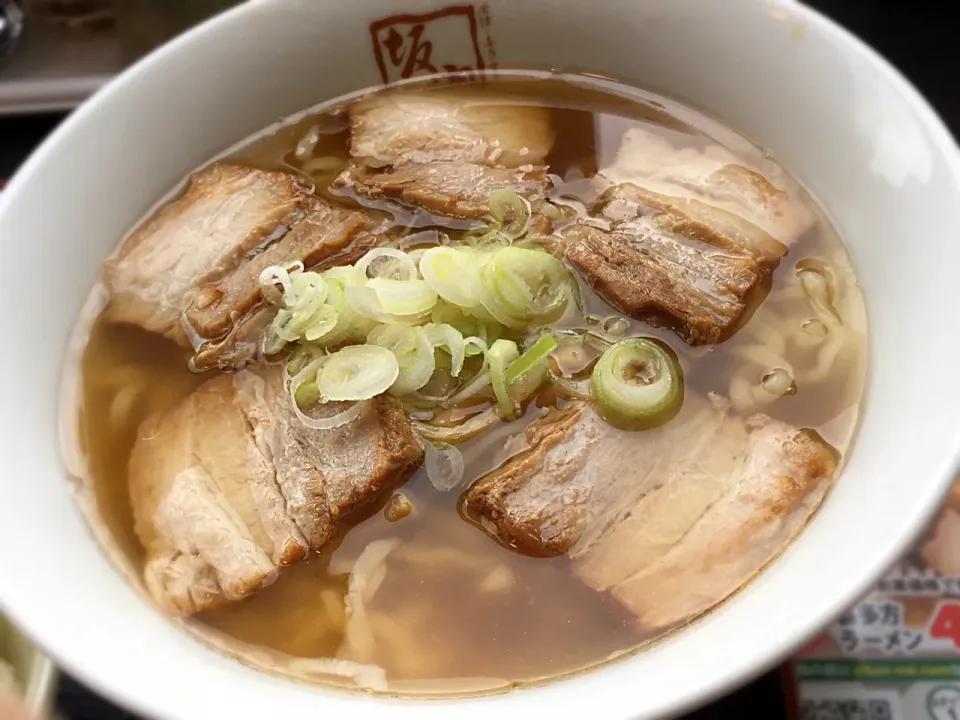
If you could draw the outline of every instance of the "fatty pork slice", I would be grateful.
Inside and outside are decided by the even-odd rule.
[[[622,432],[605,424],[584,404],[553,411],[527,429],[529,448],[474,485],[465,496],[467,512],[501,542],[531,555],[570,555],[577,577],[596,591],[608,591],[648,629],[662,630],[686,621],[718,604],[748,581],[786,547],[823,500],[837,467],[834,452],[814,435],[760,414],[745,420],[701,400],[689,398],[680,416],[661,429],[639,433]]]
[[[334,430],[313,430],[301,424],[292,411],[277,367],[219,376],[202,385],[172,411],[145,421],[131,455],[129,475],[136,530],[146,550],[144,581],[149,593],[166,612],[186,616],[246,597],[274,581],[282,568],[303,559],[310,552],[321,552],[394,487],[405,480],[421,460],[421,451],[407,419],[391,398],[371,400],[357,419]]]
[[[341,175],[337,183],[367,198],[395,200],[407,205],[421,208],[432,213],[465,220],[481,220],[489,217],[489,199],[493,192],[504,189],[512,191],[532,202],[544,199],[548,183],[547,174],[541,166],[524,169],[497,168],[468,163],[448,162],[435,162],[427,164],[408,164],[386,170],[371,168],[361,164],[354,164]]]
[[[813,226],[814,216],[802,191],[782,170],[767,161],[760,169],[716,144],[703,149],[676,146],[668,138],[637,126],[626,132],[613,162],[600,171],[601,178],[613,184],[631,183],[643,189],[651,200],[665,209],[671,208],[682,214],[709,219],[730,229],[732,239],[736,240],[737,225],[742,229],[744,241],[757,238],[757,229],[770,238],[754,248],[766,262],[775,263],[797,239]]]
[[[304,203],[303,217],[293,224],[285,235],[216,284],[206,285],[197,294],[183,318],[193,331],[198,348],[193,363],[196,370],[216,368],[240,368],[258,355],[260,337],[275,315],[275,310],[264,302],[260,291],[259,278],[264,269],[273,265],[289,266],[300,261],[307,270],[321,272],[331,267],[353,264],[369,251],[388,240],[386,236],[377,232],[375,221],[363,213],[337,207],[320,198],[310,197]]]
[[[513,104],[510,100],[475,88],[442,91],[399,91],[370,95],[351,108],[351,165],[334,181],[335,188],[345,188],[364,198],[393,200],[437,214],[467,220],[487,218],[487,200],[496,189],[510,189],[533,203],[544,198],[549,185],[544,164],[554,140],[548,108]]]
[[[350,110],[351,132],[351,155],[374,167],[401,166],[409,163],[460,162],[511,168],[542,164],[552,147],[554,138],[548,109],[541,107],[516,104],[505,98],[474,88],[464,88],[456,90],[398,90],[373,94],[357,102]]]
[[[643,217],[614,231],[608,231],[581,224],[573,225],[562,231],[564,256],[600,294],[627,314],[652,323],[671,325],[691,345],[710,345],[727,338],[735,329],[749,308],[756,291],[764,287],[768,274],[750,255],[722,249],[672,230],[676,227],[670,214],[662,213]]]
[[[251,252],[283,233],[299,215],[306,197],[293,175],[228,164],[215,164],[193,176],[184,194],[158,211],[122,245],[117,256],[104,264],[103,280],[110,297],[107,313],[111,320],[140,326],[149,331],[166,335],[186,345],[186,337],[180,324],[182,314],[197,288],[219,280],[239,266]]]
[[[344,263],[338,261],[343,254],[349,255],[345,262],[353,262],[350,246],[361,234],[372,230],[374,222],[362,213],[337,207],[318,197],[309,197],[304,200],[301,217],[282,237],[218,282],[204,286],[193,300],[186,314],[186,319],[197,334],[203,339],[221,339],[236,322],[262,301],[259,280],[261,273],[267,268],[274,265],[288,266],[301,261],[307,270],[319,265],[330,266]]]
[[[256,302],[248,311],[230,318],[231,323],[227,334],[220,339],[203,343],[191,362],[195,370],[206,370],[216,368],[228,370],[243,368],[258,357],[262,335],[276,315],[276,308],[265,303],[257,296]],[[382,245],[386,240],[385,236],[374,233],[363,232],[341,251],[328,256],[320,262],[310,267],[310,271],[321,272],[335,266],[352,265],[358,261],[370,250]]]
[[[735,330],[757,297],[766,289],[770,271],[755,254],[731,243],[710,225],[671,209],[654,208],[645,204],[643,191],[633,185],[625,184],[610,189],[597,203],[600,210],[595,223],[571,225],[563,231],[563,251],[566,258],[598,292],[628,315],[657,324],[671,324],[690,345],[709,345],[725,339]]]
[[[674,328],[691,346],[709,345],[728,339],[739,327],[769,287],[771,275],[788,248],[766,230],[723,207],[713,207],[698,197],[714,201],[714,195],[691,193],[689,197],[667,197],[635,183],[644,182],[661,189],[678,190],[650,180],[653,170],[644,175],[632,165],[626,169],[603,170],[612,176],[627,175],[638,180],[608,187],[593,207],[594,216],[563,230],[565,257],[601,295],[629,315],[656,324],[666,324]],[[693,164],[712,155],[689,149],[675,151]],[[726,178],[753,172],[730,164],[716,171]],[[649,137],[654,150],[668,141],[638,130],[640,137]],[[764,187],[765,179],[757,175],[746,188]],[[629,131],[624,146],[638,145]],[[794,204],[775,212],[787,214]],[[738,195],[747,205],[748,194]]]

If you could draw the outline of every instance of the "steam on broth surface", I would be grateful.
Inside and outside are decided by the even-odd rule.
[[[631,650],[695,618],[737,590],[789,543],[826,494],[855,430],[865,371],[865,317],[859,289],[841,241],[804,192],[766,155],[708,117],[607,80],[504,73],[477,83],[424,83],[331,103],[263,131],[200,173],[187,190],[143,225],[104,268],[110,302],[93,325],[82,362],[81,435],[100,517],[164,611],[187,618],[190,629],[248,662],[303,678],[396,692],[477,693],[574,672]]]

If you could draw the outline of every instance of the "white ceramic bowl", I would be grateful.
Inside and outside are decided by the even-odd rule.
[[[670,715],[729,689],[780,659],[856,599],[911,541],[930,516],[957,470],[960,441],[960,343],[954,331],[960,300],[960,155],[947,131],[915,90],[866,46],[816,13],[784,0],[494,0],[471,11],[431,17],[444,0],[257,0],[184,35],[124,74],[73,115],[24,166],[0,199],[0,439],[0,605],[68,670],[119,703],[162,720],[327,717],[414,719],[549,717],[653,718]],[[97,547],[75,506],[57,443],[58,395],[67,340],[102,260],[131,225],[186,172],[227,146],[288,113],[402,73],[386,52],[378,65],[374,42],[390,31],[377,20],[399,14],[428,16],[420,45],[410,46],[414,19],[399,20],[405,56],[425,61],[427,40],[433,64],[529,66],[591,71],[674,96],[716,116],[773,151],[822,202],[845,238],[865,292],[871,331],[869,381],[859,438],[835,491],[802,537],[748,588],[702,621],[637,657],[541,687],[476,700],[423,702],[377,699],[304,686],[261,674],[218,655],[178,631],[132,591]]]

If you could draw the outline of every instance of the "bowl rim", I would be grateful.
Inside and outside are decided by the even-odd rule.
[[[960,438],[958,434],[939,473],[938,486],[931,480],[929,493],[919,511],[884,552],[885,563],[851,573],[852,580],[845,588],[833,591],[828,612],[793,624],[777,643],[771,643],[742,663],[730,664],[711,677],[708,684],[693,685],[685,698],[660,705],[658,710],[670,717],[700,706],[728,692],[773,667],[793,653],[826,624],[866,594],[886,567],[892,566],[909,543],[916,542],[934,516],[960,469]],[[924,97],[898,70],[866,43],[822,13],[795,0],[756,0],[757,7],[782,9],[799,21],[821,33],[832,43],[867,64],[873,74],[884,79],[897,94],[897,98],[912,109],[931,138],[933,149],[945,159],[953,179],[960,185],[960,149],[941,118]],[[29,183],[32,174],[105,98],[124,93],[126,87],[136,82],[141,73],[158,65],[216,29],[240,19],[248,10],[243,3],[193,28],[144,57],[110,81],[51,133],[12,177],[0,197],[0,218],[8,211],[21,186]],[[4,606],[6,612],[40,648],[56,659],[66,671],[106,698],[142,715],[165,720],[176,720],[168,706],[153,696],[147,700],[85,666],[82,652],[69,642],[46,635],[38,617]],[[447,716],[452,702],[463,717],[480,717],[491,709],[486,700],[503,699],[506,695],[493,695],[464,701],[456,700],[372,698],[357,693],[349,699],[367,705],[371,712],[386,709],[401,720]],[[560,680],[511,694],[535,696],[567,680]],[[626,707],[616,716],[625,720],[635,715]],[[249,0],[261,10],[273,0]],[[599,671],[589,669],[574,676],[581,678]],[[475,712],[466,712],[471,703],[477,703]],[[631,654],[617,664],[630,661]]]

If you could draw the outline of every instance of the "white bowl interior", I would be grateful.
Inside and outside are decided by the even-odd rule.
[[[855,599],[921,529],[954,475],[960,437],[960,343],[950,330],[960,299],[960,283],[953,281],[960,262],[960,162],[953,142],[926,105],[904,81],[857,41],[813,13],[787,2],[683,0],[490,0],[490,31],[500,65],[592,71],[688,101],[769,148],[822,202],[848,245],[866,296],[871,335],[866,411],[854,451],[834,493],[798,542],[754,583],[708,618],[634,659],[550,685],[504,696],[457,702],[457,718],[486,717],[490,710],[517,716],[546,711],[563,717],[656,718],[717,693],[779,658]],[[58,389],[67,339],[101,262],[131,225],[186,172],[228,146],[278,118],[334,96],[380,82],[367,25],[398,10],[391,1],[258,0],[188,34],[123,75],[61,127],[0,197],[0,330],[8,348],[0,357],[0,560],[1,606],[66,667],[122,703],[156,718],[261,718],[302,713],[372,717],[389,708],[391,719],[447,717],[450,703],[374,700],[294,684],[249,670],[202,647],[172,627],[127,586],[97,548],[72,501],[57,445]],[[439,7],[431,0],[406,0],[402,12],[425,13]]]

